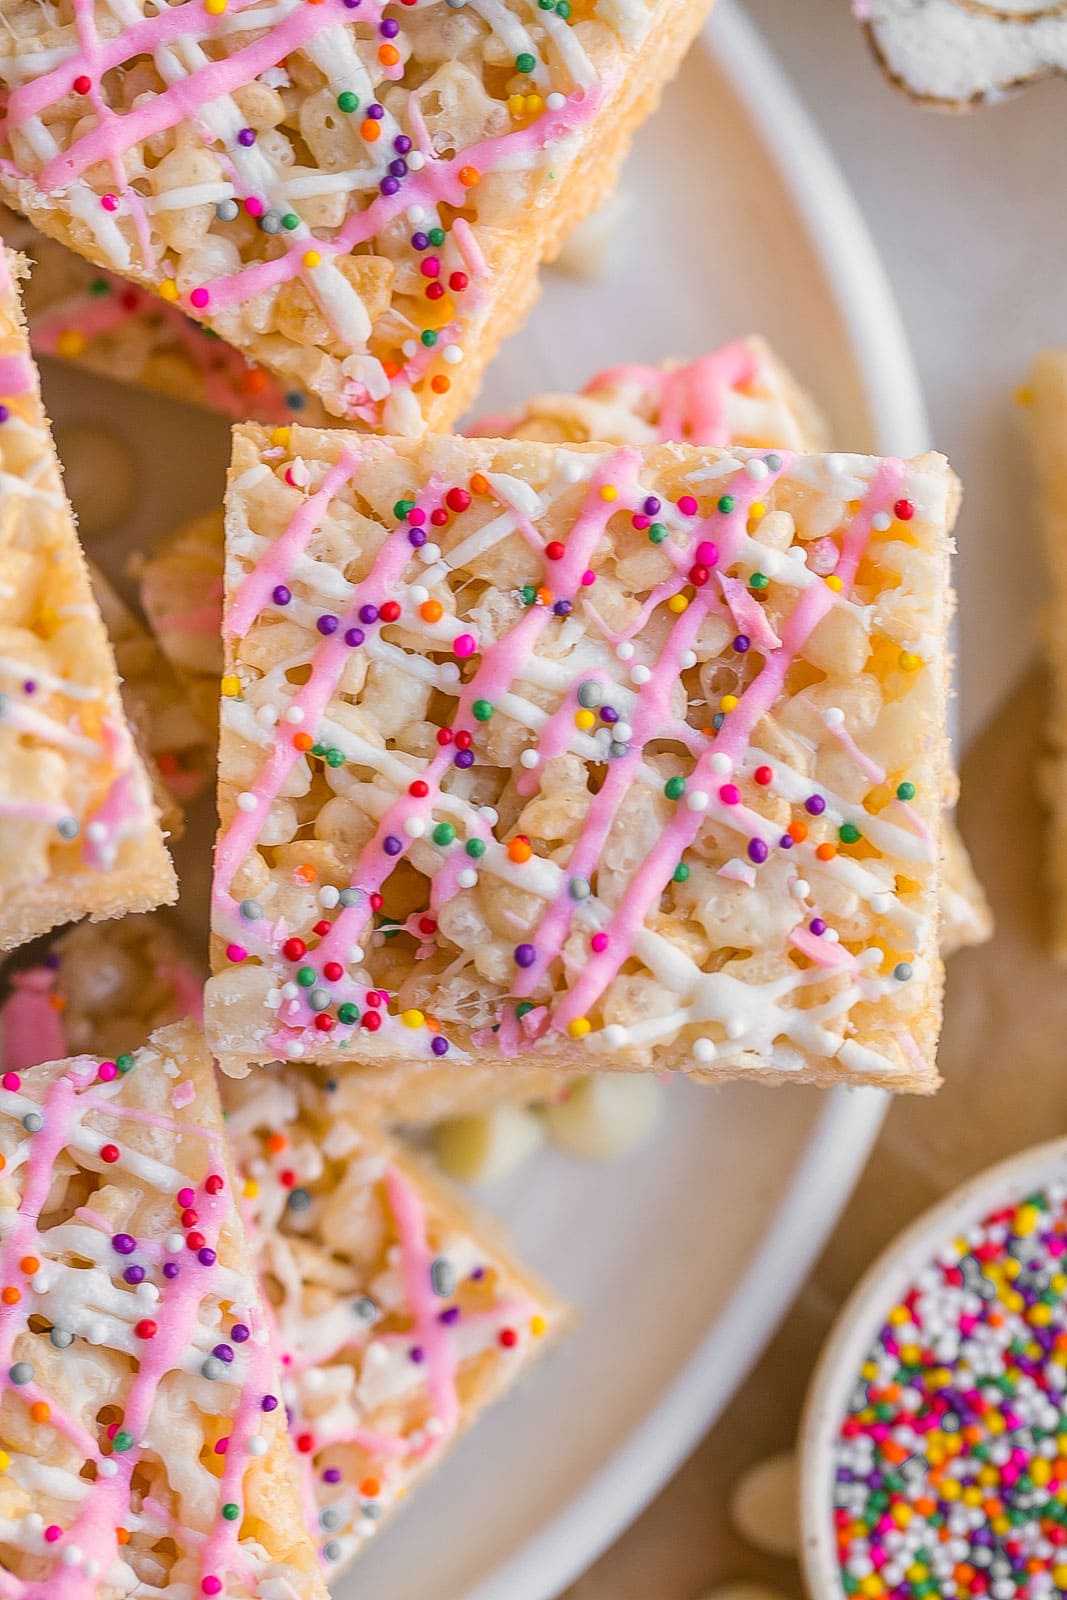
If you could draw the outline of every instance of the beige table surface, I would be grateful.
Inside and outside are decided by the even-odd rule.
[[[940,1055],[945,1084],[936,1099],[901,1098],[892,1107],[877,1147],[846,1213],[778,1336],[729,1409],[674,1479],[630,1529],[567,1593],[567,1600],[699,1600],[705,1589],[731,1579],[760,1579],[799,1596],[802,1587],[794,1564],[753,1551],[731,1529],[727,1507],[731,1485],[748,1466],[793,1443],[806,1380],[836,1309],[869,1261],[907,1221],[942,1193],[996,1159],[1067,1130],[1067,1075],[1060,1050],[1067,1037],[1067,975],[1042,950],[1041,818],[1033,780],[1040,753],[1041,679],[1035,671],[1021,683],[1009,707],[971,748],[964,762],[960,823],[993,905],[998,927],[992,944],[956,955],[949,965],[945,1028]]]

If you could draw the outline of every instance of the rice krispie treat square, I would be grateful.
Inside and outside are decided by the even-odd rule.
[[[538,265],[610,189],[633,131],[654,106],[708,9],[707,0],[538,0],[538,5],[431,0],[357,12],[360,0],[181,0],[163,10],[132,0],[120,17],[100,0],[74,11],[44,13],[30,0],[9,0],[0,80],[7,96],[0,140],[0,193],[45,233],[191,312],[247,355],[320,400],[330,413],[371,429],[403,433],[446,427],[466,408],[500,339],[521,322],[535,295]]]
[[[349,1101],[310,1072],[276,1067],[241,1084],[224,1083],[228,1129],[245,1183],[246,1213],[271,1311],[274,1343],[283,1371],[282,1390],[298,1452],[304,1505],[320,1556],[330,1577],[352,1559],[419,1482],[438,1467],[485,1407],[513,1387],[562,1328],[566,1314],[557,1299],[515,1260],[489,1220],[478,1215],[443,1183],[352,1114]]]
[[[95,920],[172,901],[178,891],[149,782],[122,708],[115,664],[75,530],[28,345],[15,277],[25,271],[19,258],[0,252],[0,471],[4,481],[0,516],[0,949],[10,949],[62,923],[88,914]]]
[[[435,438],[419,443],[297,429],[237,429],[228,501],[220,801],[206,1026],[226,1071],[275,1057],[412,1061],[434,1056],[482,1065],[683,1070],[932,1089],[942,981],[937,944],[939,821],[950,779],[945,734],[948,562],[958,486],[946,463],[665,446],[634,448]]]
[[[212,1067],[197,1029],[180,1024],[157,1034],[144,1048],[111,1061],[82,1056],[4,1075],[0,1091],[0,1276],[4,1285],[0,1314],[0,1560],[5,1594],[118,1597],[166,1594],[256,1600],[327,1600],[311,1542],[306,1533],[264,1305],[241,1222]]]

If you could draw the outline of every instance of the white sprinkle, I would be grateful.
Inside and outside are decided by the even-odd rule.
[[[440,665],[439,669],[440,677],[445,685],[454,685],[460,681],[460,670],[457,664],[453,662],[447,662]]]
[[[237,795],[237,802],[238,809],[248,814],[257,808],[258,802],[256,795],[248,791],[244,791]]]
[[[632,659],[635,653],[635,647],[632,642],[626,641],[622,641],[616,648],[616,654],[619,660],[626,661]]]
[[[416,839],[422,837],[426,831],[426,821],[420,817],[408,817],[403,824],[403,831],[409,838]]]
[[[439,545],[431,541],[422,546],[419,552],[419,556],[422,562],[428,566],[433,564],[441,558],[441,550]]]
[[[882,891],[872,895],[870,903],[873,910],[878,914],[886,914],[892,911],[896,899],[892,892]]]
[[[363,958],[365,953],[363,947],[357,944],[353,944],[348,951],[348,960],[353,963],[359,963]]]
[[[103,842],[108,836],[108,831],[107,827],[103,822],[97,821],[91,821],[86,828],[86,835],[89,840],[95,843]]]
[[[69,1567],[73,1567],[77,1566],[81,1563],[83,1556],[83,1551],[77,1544],[71,1544],[63,1548],[61,1552],[60,1559],[63,1564]]]
[[[419,351],[420,345],[414,340],[404,340],[401,347],[402,353],[409,359],[413,358]]]
[[[457,875],[457,883],[462,888],[472,888],[478,883],[478,875],[476,871],[470,868],[463,868]]]
[[[265,1002],[268,1007],[275,1010],[281,1002],[282,998],[282,991],[276,987],[268,990],[265,996]]]
[[[862,965],[875,966],[879,966],[884,959],[885,953],[882,949],[876,946],[872,946],[861,953],[859,960]]]
[[[272,727],[278,722],[278,713],[275,706],[267,704],[260,707],[256,713],[256,719],[263,727]]]
[[[746,1032],[743,1020],[738,1017],[730,1017],[725,1020],[724,1025],[728,1038],[735,1040],[741,1037]]]
[[[319,903],[326,909],[333,909],[340,901],[340,892],[335,885],[323,885],[318,894]]]
[[[297,998],[300,992],[299,988],[295,982],[289,981],[283,985],[280,992],[283,999],[290,1000]]]
[[[752,458],[745,463],[745,473],[751,481],[761,481],[767,478],[769,471],[765,461],[760,458]]]
[[[164,1242],[167,1252],[173,1254],[179,1253],[182,1249],[184,1245],[184,1240],[182,1234],[173,1232],[168,1234]]]
[[[420,606],[429,599],[429,591],[424,585],[413,585],[409,590],[409,596],[413,605]]]
[[[872,529],[877,532],[885,532],[891,527],[892,520],[888,514],[883,512],[874,514],[871,520]]]
[[[538,751],[534,749],[525,749],[520,756],[520,763],[525,769],[530,770],[536,768],[540,761],[540,757]]]
[[[248,1439],[247,1447],[248,1453],[254,1457],[262,1457],[267,1453],[268,1445],[266,1440],[261,1435],[255,1435]]]
[[[293,705],[288,707],[285,713],[285,721],[296,726],[304,721],[304,710],[299,706]]]
[[[733,769],[733,760],[723,752],[716,752],[710,757],[709,764],[710,770],[719,775],[729,774]]]
[[[553,111],[562,109],[566,102],[564,95],[558,92],[552,92],[546,98],[546,107]]]
[[[441,1437],[444,1431],[444,1425],[441,1419],[435,1416],[431,1416],[426,1422],[423,1430],[425,1434],[432,1438],[436,1438]]]
[[[425,157],[420,151],[411,151],[405,158],[408,166],[411,171],[418,171],[422,169],[425,163]],[[413,207],[411,211],[418,210],[420,213],[420,218],[423,213],[423,207]]]
[[[823,719],[824,725],[828,728],[840,727],[845,723],[845,712],[839,707],[829,707],[823,714]]]
[[[687,669],[694,667],[697,663],[698,658],[696,653],[690,650],[685,651],[680,659],[682,668]]]
[[[373,1341],[366,1346],[364,1353],[364,1360],[368,1365],[381,1367],[389,1362],[389,1350],[381,1343],[377,1341]]]
[[[633,729],[631,725],[624,721],[619,721],[614,725],[613,736],[616,740],[622,743],[627,743],[633,738]]]
[[[484,806],[479,808],[479,814],[486,822],[490,828],[494,828],[499,820],[498,812],[491,806]]]
[[[845,456],[835,453],[826,456],[826,466],[828,471],[834,475],[839,475],[844,473],[847,469],[847,462]]]
[[[109,1478],[116,1476],[118,1471],[118,1464],[109,1458],[105,1458],[98,1461],[96,1465],[97,1475]]]
[[[565,481],[573,483],[582,479],[585,475],[585,470],[581,458],[567,455],[563,457],[560,467],[560,472]]]
[[[305,1048],[302,1042],[298,1040],[293,1040],[286,1044],[286,1056],[290,1059],[300,1059],[305,1054]]]
[[[461,363],[463,359],[463,352],[460,346],[455,344],[451,344],[444,347],[441,353],[444,361],[450,365],[457,365]]]
[[[689,810],[696,812],[702,812],[707,809],[709,802],[709,797],[707,793],[701,790],[688,791],[686,798],[686,804]]]
[[[408,220],[414,223],[422,222],[426,214],[425,208],[420,205],[414,205],[408,208],[407,213]],[[409,168],[411,167],[411,160],[409,154],[407,161]]]
[[[631,671],[631,678],[634,683],[640,686],[648,682],[652,675],[651,670],[646,665],[638,664],[633,667]]]
[[[621,1048],[629,1041],[629,1030],[620,1024],[614,1023],[608,1025],[603,1031],[602,1038],[608,1047],[614,1049]]]
[[[717,1052],[715,1043],[706,1037],[697,1039],[693,1046],[693,1054],[698,1063],[708,1063],[715,1059]]]
[[[792,881],[789,887],[790,892],[796,899],[806,899],[810,892],[810,885],[808,881],[799,877]]]
[[[156,1285],[144,1280],[137,1288],[136,1292],[140,1298],[153,1302],[158,1301],[160,1297],[160,1290]]]
[[[840,935],[837,930],[828,927],[822,936],[825,942],[832,944],[840,943]]]

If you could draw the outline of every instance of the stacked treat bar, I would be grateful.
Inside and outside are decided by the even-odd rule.
[[[225,510],[163,537],[136,566],[149,631],[84,563],[25,343],[13,255],[0,299],[0,757],[0,937],[6,950],[81,916],[124,920],[72,929],[8,973],[0,1028],[0,1595],[315,1597],[476,1419],[566,1326],[565,1308],[401,1141],[398,1125],[447,1122],[466,1171],[479,1126],[498,1172],[507,1120],[545,1103],[572,1145],[618,1148],[621,1137],[586,1132],[604,1104],[631,1127],[637,1107],[589,1086],[663,1074],[935,1088],[943,951],[987,936],[989,915],[949,816],[955,786],[945,727],[951,529],[959,490],[945,462],[826,454],[818,413],[760,340],[741,340],[687,365],[625,366],[449,437],[497,345],[531,303],[538,265],[612,185],[627,142],[702,20],[700,3],[442,0],[203,0],[52,11],[10,0],[1,57],[0,194],[21,213],[8,233],[39,264],[28,287],[36,349],[239,417]],[[177,896],[151,775],[166,784],[168,833],[207,779],[217,740],[219,833],[209,916],[183,898],[184,930],[159,908]]]

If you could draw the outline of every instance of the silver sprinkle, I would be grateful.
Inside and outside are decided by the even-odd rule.
[[[379,1504],[372,1502],[363,1502],[360,1507],[361,1515],[371,1521],[377,1520],[382,1514],[382,1509]]]
[[[62,818],[57,825],[57,830],[61,837],[67,840],[71,840],[76,838],[79,832],[79,824],[77,819],[73,817]]]
[[[611,740],[609,747],[609,755],[612,757],[618,757],[626,755],[629,749],[629,745],[617,740]]]
[[[340,896],[340,904],[344,907],[349,907],[357,903],[361,894],[358,889],[349,887],[341,891]]]
[[[22,1125],[27,1132],[34,1133],[39,1132],[44,1126],[44,1117],[40,1112],[32,1111],[26,1114],[22,1120]]]
[[[226,1370],[225,1364],[216,1357],[210,1356],[203,1361],[200,1368],[201,1375],[206,1379],[214,1381],[222,1377]]]
[[[329,1006],[331,998],[329,991],[322,987],[317,986],[310,989],[308,996],[308,1002],[311,1009],[315,1011],[323,1011]]]
[[[781,456],[776,453],[770,453],[765,458],[766,464],[770,470],[776,472],[780,470],[783,464]]]
[[[569,881],[568,889],[571,899],[583,900],[591,895],[591,888],[589,883],[585,878],[575,877]]]
[[[603,692],[600,685],[593,681],[586,681],[581,684],[576,692],[579,703],[583,708],[592,709],[599,707],[603,700]]]
[[[332,1540],[327,1542],[323,1548],[323,1554],[325,1559],[330,1562],[335,1562],[341,1559],[343,1553],[341,1544],[338,1541]]]
[[[238,203],[235,199],[229,198],[216,203],[215,210],[217,219],[222,222],[232,222],[237,218],[240,208]]]
[[[358,1320],[367,1325],[374,1323],[379,1318],[379,1309],[376,1303],[368,1296],[361,1296],[353,1304],[353,1311]]]
[[[344,1517],[343,1512],[335,1507],[325,1507],[320,1514],[320,1524],[329,1531],[335,1531],[343,1525]]]
[[[17,1386],[29,1384],[34,1379],[34,1367],[29,1361],[16,1361],[9,1370],[10,1381]]]
[[[287,1202],[289,1209],[295,1212],[302,1212],[308,1210],[311,1204],[311,1195],[307,1189],[299,1187],[290,1191]]]
[[[240,910],[241,914],[246,920],[253,921],[259,920],[263,915],[263,909],[260,903],[253,899],[245,899],[240,904]]]
[[[281,214],[276,211],[270,210],[263,214],[259,221],[259,226],[262,231],[272,235],[280,233],[282,228]]]
[[[438,1257],[432,1262],[430,1271],[431,1285],[435,1295],[446,1298],[454,1294],[456,1286],[456,1276],[452,1264],[444,1257]]]
[[[57,1349],[66,1349],[75,1341],[73,1333],[63,1328],[53,1327],[49,1335],[52,1346]]]

